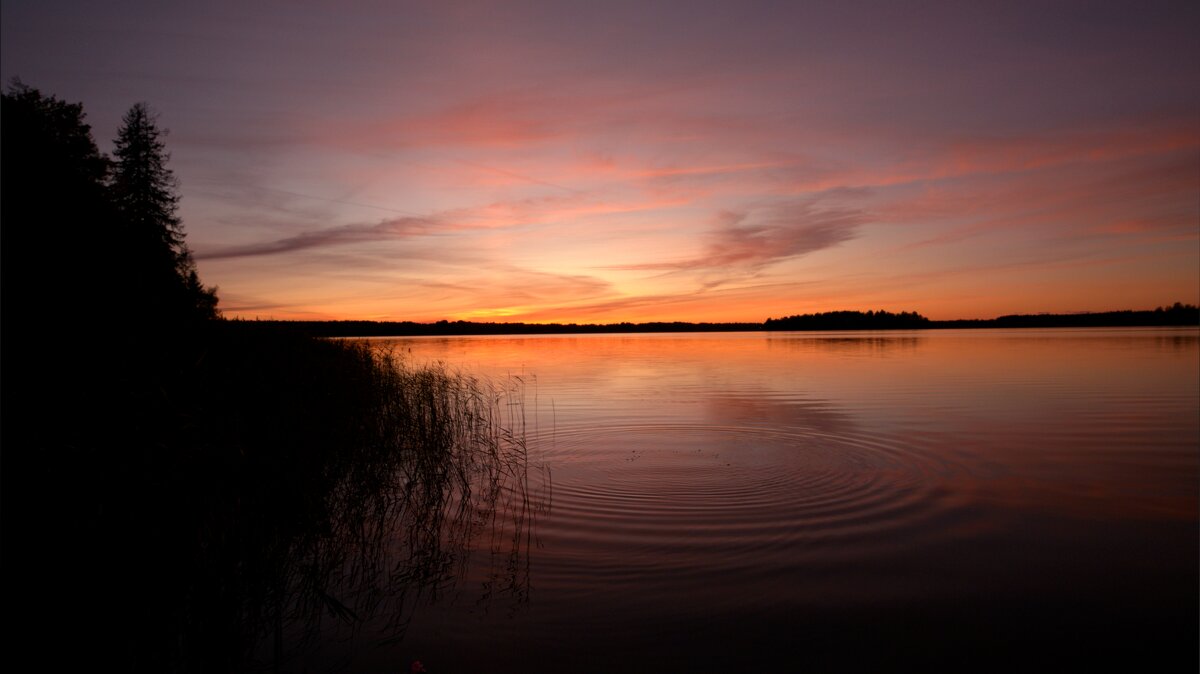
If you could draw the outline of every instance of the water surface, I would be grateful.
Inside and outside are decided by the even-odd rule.
[[[394,671],[419,658],[431,672],[690,671],[762,670],[861,671],[905,665],[994,669],[1080,668],[1123,660],[1150,666],[1180,654],[1189,672],[1196,670],[1200,467],[1200,343],[1197,330],[1124,328],[815,333],[761,333],[417,338],[380,341],[418,364],[433,361],[499,381],[519,379],[531,460],[548,469],[550,509],[538,517],[528,559],[504,582],[487,563],[436,604],[416,608],[403,643],[373,649],[365,637],[348,648],[354,669]]]

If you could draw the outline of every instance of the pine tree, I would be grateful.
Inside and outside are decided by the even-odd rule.
[[[200,283],[192,256],[185,242],[185,234],[178,213],[178,182],[173,173],[166,165],[169,157],[162,139],[167,132],[158,128],[155,115],[145,103],[136,103],[126,114],[114,145],[115,162],[111,182],[112,196],[128,228],[128,233],[140,259],[145,262],[146,282],[152,286],[174,290],[167,302],[194,315],[213,317],[217,314],[215,289],[206,288]]]
[[[169,249],[175,249],[182,245],[184,237],[180,220],[176,214],[178,202],[178,182],[166,164],[169,158],[162,140],[163,132],[157,128],[154,117],[145,103],[136,103],[125,115],[115,143],[116,166],[112,180],[113,195],[118,205],[132,226],[157,238]]]

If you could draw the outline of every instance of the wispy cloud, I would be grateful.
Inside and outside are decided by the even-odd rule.
[[[879,207],[880,219],[922,226],[942,222],[956,222],[955,226],[909,244],[915,247],[953,243],[979,236],[1011,236],[1014,231],[1025,229],[1024,241],[1052,237],[1077,238],[1084,234],[1114,233],[1195,236],[1195,225],[1200,208],[1193,195],[1200,180],[1200,165],[1194,155],[1176,152],[1148,158],[1130,158],[1101,167],[1054,166],[974,184],[932,186],[923,192]],[[1132,222],[1140,223],[1136,228],[1128,226]]]
[[[716,226],[709,231],[703,253],[687,259],[658,263],[647,263],[622,266],[618,269],[675,271],[730,268],[757,269],[776,262],[826,249],[855,238],[858,228],[872,219],[868,213],[860,209],[841,207],[821,207],[813,199],[773,205],[765,208],[736,211],[721,211],[716,217]]]
[[[582,274],[565,274],[497,267],[492,269],[489,276],[468,276],[457,279],[452,283],[430,283],[424,285],[432,292],[440,292],[448,299],[462,305],[455,313],[463,317],[479,319],[498,318],[506,319],[546,305],[558,305],[573,301],[589,301],[614,295],[612,285],[606,280]]]
[[[414,217],[401,217],[381,221],[375,224],[352,224],[336,227],[309,231],[297,235],[269,241],[196,253],[197,260],[216,260],[281,254],[342,244],[379,241],[431,234],[443,229],[443,224],[438,218]]]
[[[689,292],[679,293],[653,293],[619,294],[593,298],[572,298],[557,304],[534,307],[525,312],[511,316],[509,320],[577,322],[611,321],[618,315],[622,320],[649,321],[694,320],[697,313],[709,314],[707,320],[726,321],[757,321],[780,311],[779,297],[797,297],[818,287],[821,283],[814,281],[800,282],[789,281],[764,283],[759,282],[718,289],[697,288]]]

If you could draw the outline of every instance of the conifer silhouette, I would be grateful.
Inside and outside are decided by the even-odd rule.
[[[150,286],[167,290],[169,296],[162,298],[167,304],[201,318],[215,317],[217,300],[214,289],[204,287],[199,280],[178,212],[178,181],[167,165],[170,157],[162,139],[168,132],[157,127],[156,116],[146,103],[138,102],[126,114],[114,144],[114,161],[110,184],[112,198],[127,228],[130,240],[145,264],[145,280]]]

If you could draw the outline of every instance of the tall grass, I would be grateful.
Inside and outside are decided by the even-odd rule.
[[[22,437],[22,445],[5,444],[5,470],[25,477],[20,489],[5,495],[6,521],[20,523],[18,533],[6,532],[6,568],[35,582],[12,604],[48,649],[66,645],[70,655],[53,659],[56,667],[105,662],[129,671],[220,672],[281,669],[305,653],[328,627],[387,626],[387,637],[400,638],[413,596],[435,594],[454,584],[473,549],[503,547],[506,558],[526,559],[539,495],[531,481],[519,381],[491,383],[437,366],[416,367],[360,342],[315,339],[251,323],[219,321],[172,336],[113,335],[103,352],[55,362],[55,376],[20,380],[29,393],[4,438]],[[64,378],[77,378],[78,398],[63,401]],[[513,575],[513,593],[525,581]]]
[[[205,358],[201,390],[220,392],[197,405],[208,416],[201,426],[213,433],[200,446],[230,456],[236,446],[234,474],[242,478],[233,492],[215,480],[204,513],[209,539],[200,547],[209,552],[198,571],[211,574],[206,599],[190,607],[196,616],[214,615],[215,623],[236,629],[229,642],[242,648],[235,662],[279,664],[291,654],[303,654],[329,620],[351,628],[381,620],[392,638],[403,636],[406,600],[414,593],[436,593],[455,583],[480,535],[493,550],[503,550],[509,562],[528,557],[536,495],[531,492],[524,422],[523,388],[519,380],[495,384],[436,366],[415,367],[364,342],[317,340],[271,332],[266,340],[251,326],[234,324]],[[527,587],[519,575],[512,577],[512,592]]]

